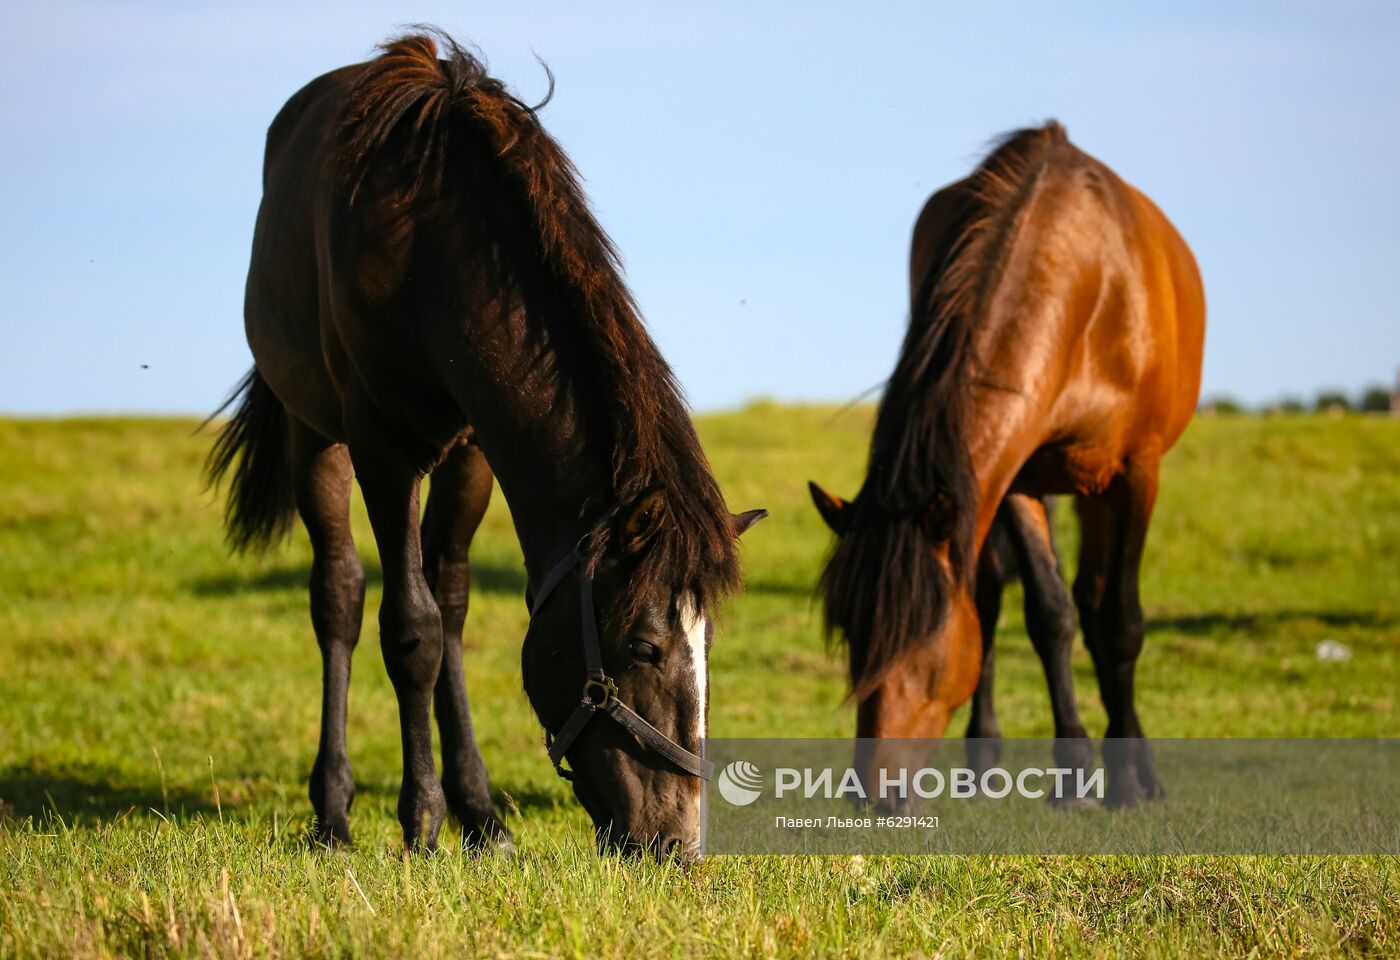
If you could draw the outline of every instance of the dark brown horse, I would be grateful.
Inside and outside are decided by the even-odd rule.
[[[1083,537],[1073,594],[1108,716],[1109,801],[1124,805],[1161,792],[1134,706],[1134,672],[1144,636],[1138,577],[1162,459],[1190,421],[1198,397],[1204,326],[1204,294],[1192,254],[1170,223],[1149,199],[1070,143],[1058,123],[1010,134],[969,177],[935,193],[918,218],[911,256],[911,324],[879,410],[865,484],[849,504],[812,485],[816,505],[840,536],[822,578],[827,624],[848,642],[860,737],[885,738],[939,737],[953,712],[978,686],[983,660],[974,576],[985,539],[999,513],[1028,565],[1029,628],[1050,680],[1057,734],[1075,757],[1084,735],[1070,687],[1069,656],[1073,627],[1053,560],[1042,496],[1053,493],[1075,494]]]
[[[412,35],[385,45],[378,59],[325,74],[294,95],[271,125],[244,310],[255,363],[208,463],[211,479],[233,471],[227,525],[236,546],[262,546],[280,537],[298,511],[312,541],[311,615],[324,666],[321,740],[309,787],[322,838],[348,842],[353,783],[344,739],[351,654],[359,638],[365,581],[347,517],[353,475],[363,491],[385,575],[380,627],[383,657],[399,702],[404,776],[397,810],[409,847],[433,848],[447,810],[460,820],[467,845],[509,844],[473,734],[462,670],[461,638],[469,591],[468,549],[497,477],[512,511],[535,603],[522,654],[526,694],[551,736],[577,721],[550,756],[571,763],[575,791],[598,827],[600,842],[687,854],[697,845],[711,606],[740,581],[735,539],[761,512],[730,517],[669,369],[645,331],[619,273],[615,250],[589,210],[567,157],[528,108],[487,75],[481,63],[445,36]],[[431,716],[435,711],[442,739],[442,782],[435,771]],[[432,489],[420,524],[419,480],[430,473]]]

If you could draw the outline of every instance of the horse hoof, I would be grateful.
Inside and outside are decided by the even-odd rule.
[[[512,858],[516,856],[518,851],[513,839],[509,834],[492,837],[487,843],[475,847],[474,851],[480,854],[505,858]]]
[[[464,852],[481,855],[512,857],[518,852],[511,832],[500,820],[493,818],[486,823],[464,829],[462,839],[462,848]]]
[[[1097,797],[1090,796],[1080,797],[1072,796],[1062,797],[1048,796],[1047,801],[1052,809],[1065,811],[1098,809],[1102,808],[1102,801]]]
[[[327,824],[317,820],[313,826],[308,838],[316,845],[332,851],[346,851],[354,848],[348,823],[342,820],[338,823]]]
[[[1116,776],[1110,773],[1105,803],[1111,809],[1130,809],[1139,805],[1144,798],[1143,790],[1134,770],[1123,770]]]
[[[1154,801],[1164,799],[1166,795],[1164,787],[1152,772],[1144,772],[1139,775],[1139,780],[1142,790],[1145,799]]]

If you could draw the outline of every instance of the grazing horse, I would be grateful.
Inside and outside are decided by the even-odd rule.
[[[1062,127],[1054,123],[1007,136],[970,176],[931,196],[916,224],[911,255],[911,323],[877,415],[866,480],[849,503],[812,484],[813,501],[839,537],[821,579],[827,627],[846,639],[861,738],[916,738],[942,735],[952,713],[977,688],[984,664],[976,594],[981,550],[998,515],[1021,555],[1034,615],[1027,622],[1049,680],[1061,755],[1082,762],[1087,746],[1074,702],[1068,663],[1074,625],[1053,560],[1043,495],[1074,494],[1081,527],[1081,547],[1073,594],[1109,720],[1105,747],[1109,803],[1126,805],[1161,792],[1134,704],[1134,676],[1144,630],[1138,578],[1163,455],[1185,430],[1198,400],[1204,329],[1204,295],[1193,256],[1173,226],[1148,198],[1070,143]]]
[[[570,161],[528,108],[449,37],[434,33],[405,36],[383,46],[376,60],[326,73],[292,97],[270,127],[245,305],[246,331],[255,361],[207,463],[212,483],[232,472],[226,524],[235,547],[263,547],[281,536],[299,512],[312,542],[311,619],[323,659],[322,728],[309,788],[322,840],[348,843],[353,782],[345,744],[346,696],[366,587],[347,516],[353,476],[363,492],[383,568],[384,590],[379,613],[382,653],[399,705],[404,772],[397,812],[408,848],[432,849],[448,810],[462,823],[465,846],[510,845],[510,834],[494,810],[468,707],[460,646],[469,593],[468,549],[498,478],[525,558],[531,619],[522,654],[525,691],[550,739],[550,757],[594,820],[601,845],[687,857],[698,847],[701,782],[709,766],[699,755],[708,712],[707,662],[711,606],[739,583],[736,537],[763,512],[733,517],[726,509],[670,370],[649,338],[621,277],[616,252],[589,209]],[[435,771],[431,717],[435,712],[442,740],[442,781]],[[419,481],[428,474],[432,487],[420,522]]]

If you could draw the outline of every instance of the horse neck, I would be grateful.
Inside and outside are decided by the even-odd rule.
[[[531,581],[539,580],[557,560],[569,551],[602,510],[609,506],[611,495],[597,450],[590,447],[572,417],[568,423],[537,422],[522,429],[519,417],[507,417],[492,423],[489,418],[474,418],[474,430],[508,503]]]
[[[999,505],[1030,456],[1053,430],[1052,414],[1056,391],[1046,387],[1059,379],[1045,376],[1045,355],[1060,356],[1063,348],[1047,348],[1046,343],[1062,336],[1060,315],[1054,310],[1060,304],[1024,304],[1013,310],[990,310],[975,334],[975,354],[986,361],[975,368],[969,388],[973,398],[965,431],[978,499],[975,544],[979,549],[990,528]]]
[[[456,395],[509,505],[529,575],[535,581],[569,550],[612,500],[611,449],[590,435],[580,389],[560,382],[548,346],[543,361],[529,344],[519,315],[507,324],[474,324],[469,337],[453,337],[461,345],[440,368],[450,390]]]
[[[612,445],[597,433],[593,411],[617,398],[601,395],[608,388],[563,372],[576,369],[571,336],[555,334],[596,322],[588,315],[568,316],[560,312],[577,308],[544,298],[538,311],[553,318],[548,330],[540,316],[527,316],[522,301],[502,304],[499,273],[478,254],[482,243],[468,231],[450,230],[434,238],[438,259],[432,266],[457,287],[453,300],[472,305],[466,330],[451,322],[434,331],[432,356],[439,380],[455,398],[467,418],[509,504],[529,575],[535,581],[565,554],[613,500]]]

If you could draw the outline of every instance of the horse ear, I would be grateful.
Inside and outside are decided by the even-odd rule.
[[[624,513],[619,525],[620,543],[624,553],[639,553],[660,530],[668,511],[665,493],[661,487],[646,490]]]
[[[839,536],[845,533],[849,525],[849,504],[839,497],[828,493],[815,482],[809,481],[808,488],[815,507],[831,530]]]
[[[920,518],[921,527],[929,540],[935,543],[947,542],[953,536],[956,520],[956,505],[951,497],[944,491],[940,490],[935,492],[926,506]]]
[[[768,511],[764,509],[755,509],[739,514],[731,515],[731,525],[735,539],[739,538],[754,524],[768,516]]]

